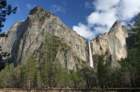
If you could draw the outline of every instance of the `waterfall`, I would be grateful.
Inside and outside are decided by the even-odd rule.
[[[89,57],[90,67],[94,68],[93,59],[92,54],[90,41],[88,41],[88,45],[89,53]]]

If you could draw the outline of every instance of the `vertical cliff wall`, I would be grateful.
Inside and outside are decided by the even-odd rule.
[[[49,12],[45,11],[43,8],[39,7],[34,7],[36,8],[32,9],[27,18],[24,22],[17,22],[8,32],[8,37],[0,38],[0,44],[3,50],[8,52],[11,53],[12,58],[14,63],[22,63],[27,62],[27,60],[31,55],[35,56],[38,61],[42,61],[45,60],[46,62],[51,61],[47,58],[53,58],[50,60],[57,62],[59,62],[62,66],[67,68],[70,69],[75,69],[75,70],[84,66],[89,66],[93,68],[94,68],[96,59],[95,55],[96,56],[100,56],[104,55],[105,56],[113,61],[112,65],[116,66],[117,64],[116,63],[117,61],[127,57],[126,39],[128,36],[127,32],[123,26],[120,23],[116,22],[111,29],[110,32],[104,34],[99,36],[94,39],[89,43],[86,43],[86,40],[75,32],[66,26],[60,19]]]
[[[121,61],[119,60],[124,59],[127,57],[127,47],[126,40],[128,36],[127,30],[118,22],[115,22],[110,31],[109,32],[104,34],[97,37],[91,41],[92,46],[92,50],[93,56],[99,55],[100,57],[101,55],[104,56],[108,57],[113,63],[112,64],[112,66],[117,66],[117,64],[118,66],[117,61]]]

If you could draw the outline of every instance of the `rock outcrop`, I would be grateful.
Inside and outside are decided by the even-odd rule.
[[[54,55],[53,57],[54,59],[52,60],[59,62],[64,66],[65,62],[67,62],[67,65],[68,69],[74,69],[85,63],[87,63],[87,53],[86,47],[87,45],[85,39],[80,36],[63,24],[61,20],[57,17],[53,15],[49,12],[45,11],[44,9],[40,7],[37,7],[32,10],[31,11],[28,17],[25,21],[20,23],[16,23],[9,32],[10,32],[9,35],[12,35],[8,37],[6,41],[11,42],[4,45],[13,47],[12,48],[12,50],[8,47],[10,50],[14,60],[17,63],[21,63],[27,61],[28,57],[35,54],[39,61],[41,57],[40,55],[44,52],[43,46],[44,48],[46,43],[47,44],[50,42],[47,42],[45,43],[46,38],[50,41],[53,46],[56,45],[57,41],[59,41],[59,43],[61,43],[58,48],[56,46],[51,52],[50,50],[50,54],[54,49],[57,50]],[[49,47],[45,49],[45,50],[49,50]],[[65,45],[66,46],[65,48],[61,45]],[[53,40],[51,39],[55,38],[57,39]],[[42,50],[42,51],[39,50],[43,49]],[[13,38],[10,37],[12,36]]]
[[[109,32],[104,34],[97,37],[91,41],[92,47],[92,49],[93,57],[97,55],[101,56],[105,56],[112,61],[112,66],[116,67],[118,66],[117,61],[121,61],[119,60],[124,59],[127,57],[127,48],[126,39],[128,36],[127,30],[117,21],[117,23],[116,21]]]
[[[17,64],[26,62],[30,56],[35,56],[37,60],[41,62],[45,60],[46,62],[51,61],[59,62],[62,66],[67,68],[77,70],[75,69],[80,68],[84,66],[89,66],[91,62],[90,63],[91,59],[95,60],[95,55],[110,55],[112,60],[114,62],[127,57],[126,42],[127,33],[126,31],[118,22],[114,24],[114,25],[109,33],[106,33],[94,39],[88,44],[85,39],[69,28],[65,25],[63,23],[60,19],[49,12],[45,11],[43,8],[39,7],[34,7],[36,8],[32,9],[27,18],[24,22],[18,22],[10,29],[8,33],[8,37],[6,37],[0,38],[0,43],[3,50],[8,52],[11,53],[12,60]],[[90,49],[89,51],[89,47],[91,47]],[[89,54],[93,54],[89,56]],[[48,59],[51,58],[53,59]]]

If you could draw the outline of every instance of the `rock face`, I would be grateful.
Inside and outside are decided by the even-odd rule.
[[[59,62],[62,66],[67,68],[77,70],[75,69],[80,68],[84,66],[89,66],[91,62],[95,60],[94,56],[97,55],[106,55],[106,54],[111,56],[111,58],[114,62],[121,59],[122,58],[127,58],[126,41],[127,33],[124,29],[119,23],[115,23],[110,32],[100,36],[94,39],[89,43],[87,43],[85,39],[77,34],[77,33],[70,29],[65,25],[64,25],[60,19],[49,12],[48,12],[42,9],[44,8],[39,7],[35,7],[29,14],[27,18],[24,22],[18,22],[10,29],[8,33],[8,37],[6,37],[0,38],[0,43],[3,50],[11,53],[11,56],[14,62],[18,64],[19,63],[23,63],[27,61],[30,56],[35,56],[37,60],[41,62],[45,60],[46,62],[51,61]],[[89,54],[93,54],[89,56]]]
[[[91,41],[92,46],[92,50],[93,56],[99,55],[99,56],[103,55],[101,56],[108,56],[109,60],[110,58],[113,63],[112,64],[112,66],[117,66],[117,62],[115,61],[118,61],[122,59],[125,59],[127,56],[126,38],[128,37],[128,34],[126,30],[119,22],[115,22],[110,31],[109,32],[99,36]]]
[[[16,39],[17,39],[16,36],[17,27],[19,26],[19,23],[17,23],[14,25],[13,26],[10,30],[11,31],[8,31],[7,35],[8,33],[8,37],[0,37],[0,44],[2,48],[5,52],[11,52],[12,50],[13,45]]]
[[[65,48],[62,46],[56,47],[55,46],[51,52],[55,50],[57,50],[56,51],[53,57],[55,62],[57,59],[58,63],[59,61],[63,66],[65,62],[67,62],[67,66],[69,69],[73,69],[77,67],[81,67],[78,65],[82,65],[82,63],[86,63],[87,59],[87,53],[86,47],[87,45],[85,39],[78,35],[73,31],[65,26],[57,17],[51,14],[51,13],[44,10],[40,7],[37,7],[32,10],[31,11],[28,17],[25,21],[21,23],[17,23],[11,30],[9,34],[10,35],[14,35],[13,36],[12,42],[10,36],[6,39],[12,43],[8,43],[10,47],[11,46],[12,46],[12,56],[16,63],[21,63],[25,61],[27,61],[28,57],[32,55],[35,55],[38,59],[39,61],[41,53],[45,51],[43,50],[49,50],[49,47],[45,49],[43,49],[41,48],[46,47],[45,44],[49,44],[47,43],[51,42],[52,46],[57,45],[57,42],[62,43],[64,43],[60,45],[64,45],[66,46]],[[46,38],[48,39],[47,42],[45,42]],[[55,40],[51,40],[54,38],[56,38]],[[8,49],[10,49],[9,52],[11,49],[11,48]],[[42,51],[38,51],[41,50],[42,49]],[[16,28],[16,32],[15,30]]]

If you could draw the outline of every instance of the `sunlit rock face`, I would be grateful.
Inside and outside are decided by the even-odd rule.
[[[29,57],[29,56],[33,55],[39,60],[43,57],[41,56],[44,51],[45,54],[45,50],[49,50],[49,46],[48,49],[45,44],[46,37],[48,39],[49,39],[52,45],[56,45],[57,41],[56,40],[60,40],[59,41],[59,43],[63,43],[64,44],[59,44],[59,47],[54,48],[56,51],[53,57],[53,61],[57,61],[57,62],[61,63],[62,66],[67,66],[68,69],[74,69],[77,67],[81,67],[81,65],[86,65],[87,61],[87,49],[86,51],[87,46],[86,42],[84,38],[80,36],[70,29],[65,25],[63,23],[60,19],[49,12],[45,11],[43,8],[39,7],[35,7],[29,14],[27,19],[23,22],[21,23],[17,26],[15,28],[15,26],[11,29],[17,29],[16,32],[16,40],[14,43],[12,50],[12,55],[14,59],[17,63],[27,61],[27,60]],[[53,39],[57,39],[55,40],[51,40]],[[46,35],[49,34],[49,36]],[[45,48],[47,49],[42,49]],[[66,63],[67,65],[64,64]]]
[[[94,57],[94,55],[105,56],[110,56],[110,58],[114,63],[111,64],[114,66],[118,66],[114,64],[117,63],[114,61],[120,61],[118,60],[125,59],[127,56],[127,50],[126,43],[126,39],[128,36],[128,34],[126,30],[119,22],[115,22],[110,31],[109,32],[104,34],[97,37],[91,41],[92,45],[92,52]]]
[[[128,35],[127,32],[124,27],[121,26],[120,23],[116,22],[111,29],[110,32],[104,34],[97,37],[87,44],[86,39],[85,39],[69,28],[63,23],[60,19],[49,12],[45,11],[43,8],[39,7],[34,7],[36,8],[32,9],[27,18],[24,22],[17,22],[8,32],[8,37],[0,37],[0,46],[2,47],[2,51],[10,52],[12,60],[17,64],[19,63],[23,63],[27,62],[29,57],[34,56],[35,56],[38,61],[40,62],[44,61],[47,62],[52,61],[60,63],[64,68],[76,70],[85,66],[89,66],[93,68],[94,68],[95,61],[97,61],[95,56],[101,56],[103,55],[110,59],[111,59],[113,65],[115,66],[117,65],[117,61],[127,57],[126,39]]]

